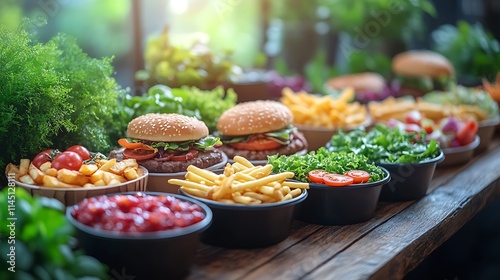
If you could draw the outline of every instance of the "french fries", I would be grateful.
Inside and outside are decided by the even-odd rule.
[[[101,160],[100,165],[92,164],[83,164],[78,171],[66,169],[57,170],[51,166],[51,162],[45,162],[38,168],[32,164],[29,159],[21,159],[19,166],[11,163],[6,166],[6,174],[14,174],[17,181],[27,184],[55,188],[89,188],[99,186],[110,186],[136,179],[144,175],[142,170],[134,159],[128,159],[118,162],[114,159],[108,160]]]
[[[347,128],[361,125],[370,119],[366,107],[358,102],[349,103],[354,97],[354,90],[351,88],[345,89],[337,99],[331,96],[318,96],[302,91],[295,93],[289,88],[283,88],[282,93],[281,102],[291,110],[294,116],[294,123],[300,125],[304,125],[320,127],[335,128]]]
[[[184,180],[178,179],[171,179],[167,182],[174,185],[179,185],[182,190],[189,194],[199,197],[231,204],[245,204],[249,205],[278,202],[291,199],[300,195],[303,189],[308,189],[310,184],[299,182],[290,182],[285,180],[295,177],[293,172],[285,172],[277,174],[271,174],[272,169],[272,165],[259,166],[255,166],[246,159],[237,155],[233,160],[233,164],[226,164],[223,174],[217,174],[213,172],[198,168],[192,165],[187,168],[187,172]]]
[[[462,105],[440,104],[428,102],[420,98],[415,99],[406,97],[397,98],[389,97],[382,101],[373,101],[368,103],[368,110],[374,121],[379,122],[386,122],[390,119],[395,119],[404,122],[406,113],[413,110],[419,111],[423,116],[436,122],[444,118],[452,116],[462,118],[471,118],[479,121],[487,119],[488,117],[487,113],[483,110],[476,106],[468,105]]]

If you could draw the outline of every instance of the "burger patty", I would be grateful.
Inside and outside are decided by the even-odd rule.
[[[223,145],[217,149],[222,150],[231,160],[235,155],[241,156],[249,160],[267,160],[268,155],[273,155],[277,154],[282,155],[289,155],[294,154],[307,148],[307,144],[306,144],[301,136],[292,135],[289,145],[283,145],[277,149],[265,150],[253,151],[255,150],[248,150],[236,149],[228,145]]]
[[[185,172],[189,165],[193,165],[200,168],[206,168],[216,164],[222,162],[223,158],[222,154],[220,150],[215,149],[208,151],[199,151],[198,156],[193,159],[185,161],[160,161],[153,159],[138,161],[137,160],[138,164],[142,166],[152,173],[170,173]],[[117,158],[118,161],[123,159],[123,149],[111,151],[109,158]]]

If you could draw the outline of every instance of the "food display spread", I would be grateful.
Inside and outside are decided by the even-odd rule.
[[[188,274],[199,242],[221,247],[242,249],[267,247],[288,238],[294,219],[313,224],[340,226],[364,222],[374,217],[379,200],[404,201],[420,199],[426,195],[435,170],[444,166],[464,164],[471,159],[479,144],[486,149],[500,120],[500,72],[496,82],[483,81],[482,87],[467,87],[456,83],[454,66],[444,55],[426,50],[405,51],[394,56],[391,65],[394,76],[390,83],[384,76],[370,71],[330,77],[324,81],[327,94],[284,87],[279,97],[237,103],[238,92],[226,86],[230,78],[241,70],[227,57],[216,60],[204,45],[188,50],[172,46],[166,30],[147,44],[145,69],[139,73],[148,89],[136,97],[118,90],[108,72],[99,74],[94,64],[77,50],[74,42],[66,43],[60,36],[52,44],[32,46],[24,42],[11,43],[26,51],[35,50],[51,61],[35,61],[30,75],[43,73],[47,79],[42,85],[51,89],[40,93],[63,113],[55,113],[45,108],[26,119],[13,119],[14,113],[1,115],[20,135],[28,135],[38,128],[42,141],[27,140],[27,147],[8,146],[8,155],[0,159],[9,183],[21,189],[20,195],[51,198],[67,210],[66,217],[77,230],[78,241],[93,257],[115,269],[128,259],[118,253],[124,242],[131,242],[134,254],[142,255],[159,243],[162,250],[139,265],[129,264],[139,276],[146,266],[151,273],[172,273],[181,279]],[[98,76],[97,82],[105,84],[116,104],[93,85],[83,84],[97,92],[95,96],[77,95],[91,103],[83,105],[66,94],[79,88],[74,67],[61,70],[61,78],[49,68],[60,58],[69,63],[71,57],[59,57],[68,48]],[[40,88],[26,82],[26,87],[15,92],[39,92]],[[162,265],[175,259],[176,254],[183,263],[177,272],[174,264]],[[96,61],[98,68],[107,68],[108,60]],[[2,35],[0,41],[13,41],[13,36]],[[9,80],[8,88],[22,87]],[[61,107],[65,102],[74,104],[65,110]],[[39,118],[50,121],[48,125],[38,123]],[[21,70],[8,67],[18,77]],[[402,174],[405,169],[412,169],[412,174]],[[31,114],[35,110],[30,107],[24,111]],[[94,78],[82,74],[83,80]],[[40,64],[49,69],[45,74]],[[57,87],[62,92],[51,92]]]

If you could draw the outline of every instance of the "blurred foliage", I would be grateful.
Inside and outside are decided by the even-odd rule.
[[[145,81],[147,86],[153,86],[157,84],[163,84],[173,88],[185,85],[190,86],[195,86],[204,89],[210,89],[222,84],[230,81],[241,73],[241,69],[232,62],[232,53],[228,52],[221,54],[216,53],[208,48],[207,43],[200,40],[187,47],[174,45],[168,28],[164,28],[163,32],[158,36],[153,36],[149,39],[144,52],[145,70],[138,71],[135,79]]]
[[[271,2],[271,17],[278,18],[286,22],[297,22],[302,23],[306,21],[315,21],[317,17],[318,0],[310,0],[306,1],[300,0],[275,0]]]
[[[476,23],[472,25],[464,21],[460,21],[455,25],[444,25],[435,30],[432,34],[433,44],[433,50],[442,54],[450,60],[454,66],[459,78],[474,78],[478,80],[484,77],[492,80],[500,69],[500,44],[490,32],[486,31],[480,23]]]
[[[21,5],[23,2],[23,0],[2,0],[0,3],[0,26],[4,26],[6,28],[10,30],[14,30],[21,24],[22,14],[22,9]]]
[[[424,14],[436,15],[436,12],[431,0],[417,0],[405,1],[383,0],[318,0],[319,4],[330,9],[331,27],[338,32],[346,32],[352,36],[356,36],[360,33],[369,33],[373,32],[368,24],[372,22],[377,23],[380,28],[376,34],[367,34],[375,41],[394,40],[400,39],[408,44],[415,35],[423,35],[425,25],[423,19]]]
[[[65,1],[60,4],[58,13],[54,16],[49,18],[47,27],[39,31],[41,39],[48,39],[58,32],[62,32],[70,35],[76,38],[78,43],[86,52],[95,57],[112,56],[119,57],[127,54],[131,50],[133,37],[132,35],[131,6],[131,1],[115,0],[89,0],[85,1]]]
[[[111,75],[114,71],[110,58],[97,59],[89,57],[78,45],[75,39],[63,33],[58,34],[45,43],[38,42],[36,37],[27,31],[44,24],[40,22],[27,20],[18,31],[11,31],[0,26],[0,64],[3,68],[0,72],[0,144],[3,148],[0,159],[0,169],[3,170],[8,162],[17,162],[20,158],[33,157],[41,150],[53,147],[61,149],[76,144],[85,145],[89,150],[106,152],[123,132],[126,125],[119,116],[118,99],[126,93]]]

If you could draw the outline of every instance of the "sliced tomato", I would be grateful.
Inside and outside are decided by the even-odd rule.
[[[234,148],[244,150],[270,150],[278,148],[282,145],[281,144],[273,140],[266,138],[251,138],[249,141],[245,142],[228,143],[228,145]]]
[[[367,183],[370,178],[370,174],[367,172],[363,170],[351,170],[347,172],[346,172],[345,176],[346,175],[353,178],[354,180],[354,184],[363,183]]]
[[[198,155],[198,151],[194,149],[190,149],[186,154],[180,155],[175,155],[170,158],[170,160],[175,161],[185,161],[193,159],[197,157]]]
[[[118,144],[123,147],[127,149],[136,149],[140,148],[144,146],[144,144],[139,142],[133,143],[129,142],[126,138],[122,138],[118,140]]]
[[[150,159],[156,156],[158,150],[154,149],[128,149],[128,148],[123,151],[123,154],[124,158],[132,158],[138,160],[138,161]]]
[[[323,177],[324,181],[325,184],[329,186],[340,187],[349,185],[353,184],[354,180],[353,178],[345,175],[337,174],[328,174]]]
[[[328,172],[324,170],[313,170],[308,173],[308,175],[309,181],[315,183],[322,184],[324,183],[324,179],[323,177],[328,174]]]
[[[459,130],[455,137],[456,140],[463,146],[463,145],[467,145],[473,142],[475,137],[478,130],[478,124],[475,120],[470,119],[465,122],[465,123]]]

